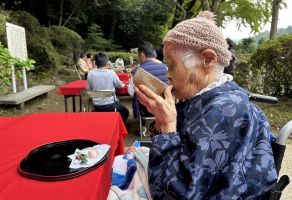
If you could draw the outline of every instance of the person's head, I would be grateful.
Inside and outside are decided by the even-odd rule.
[[[138,48],[138,60],[140,64],[144,63],[147,59],[152,58],[153,58],[153,53],[154,49],[153,45],[149,42],[143,42]]]
[[[226,41],[229,47],[229,49],[234,48],[235,44],[234,44],[233,40],[229,39],[231,38],[226,38]]]
[[[186,99],[190,98],[199,92],[208,85],[218,79],[223,73],[224,67],[228,66],[231,56],[227,44],[219,28],[215,25],[214,14],[208,11],[198,13],[200,14],[195,18],[183,21],[178,24],[171,30],[167,34],[164,39],[164,47],[163,51],[165,60],[168,67],[168,71],[167,76],[169,80],[169,84],[173,85],[173,93],[176,98],[181,99]]]
[[[93,57],[91,53],[88,53],[87,56],[88,59],[92,59],[92,57]]]
[[[101,68],[107,66],[109,62],[109,60],[108,56],[104,53],[99,53],[94,56],[95,64],[97,67],[97,68]]]
[[[83,54],[80,54],[80,58],[82,59],[86,59],[87,55],[85,53],[81,53]]]
[[[156,58],[157,57],[157,53],[155,49],[154,48],[152,55],[153,58]]]

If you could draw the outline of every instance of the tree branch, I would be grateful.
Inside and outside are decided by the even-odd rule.
[[[65,25],[70,21],[76,10],[76,8],[74,8],[71,13],[66,20],[63,25],[63,26],[67,26]]]
[[[210,8],[208,0],[201,0],[202,9],[203,11],[208,10],[210,10]]]
[[[60,11],[59,9],[60,14],[59,21],[58,25],[61,26],[62,25],[63,17],[63,10],[64,0],[60,0]]]

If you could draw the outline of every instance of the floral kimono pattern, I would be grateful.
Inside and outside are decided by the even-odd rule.
[[[235,82],[231,81],[204,93],[191,99],[177,104],[178,116],[177,132],[163,134],[157,135],[152,138],[152,145],[149,158],[149,181],[152,198],[161,200],[166,199],[189,199],[193,200],[198,199],[254,199],[271,189],[277,178],[270,139],[271,135],[269,124],[263,112],[252,103],[250,102],[246,91],[238,86]]]

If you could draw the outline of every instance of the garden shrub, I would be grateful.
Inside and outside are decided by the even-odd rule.
[[[65,27],[61,26],[51,26],[50,29],[50,39],[52,42],[52,44],[56,50],[60,55],[62,59],[62,64],[69,65],[75,64],[76,63],[78,59],[80,54],[82,53],[81,50],[84,49],[84,41],[79,34]]]
[[[0,43],[5,44],[6,44],[6,33],[5,24],[8,19],[9,21],[9,16],[8,12],[4,12],[6,11],[0,9]]]
[[[28,52],[28,56],[36,60],[36,65],[35,70],[36,72],[45,71],[49,71],[54,69],[61,64],[61,57],[55,49],[50,39],[50,29],[45,27],[41,26],[36,18],[27,12],[23,11],[19,11],[15,12],[11,12],[10,17],[12,23],[24,27],[26,31],[26,39]]]
[[[27,44],[29,55],[34,58],[37,62],[36,69],[34,70],[38,72],[49,71],[54,70],[57,66],[61,64],[61,59],[60,54],[56,51],[51,42],[51,41],[46,38],[44,38],[41,36],[34,36],[27,40]],[[44,28],[43,26],[44,29],[48,29],[49,32],[49,28]]]
[[[122,52],[118,51],[120,52],[107,52],[107,56],[108,55],[110,60],[112,61],[110,62],[116,62],[114,61],[118,58],[122,58],[124,60],[124,64],[127,65],[129,65],[129,57],[132,56],[135,62],[136,61],[137,63],[137,53]]]
[[[264,42],[257,50],[255,54],[253,54],[250,60],[253,79],[259,81],[257,87],[259,86],[264,94],[271,95],[279,96],[284,95],[292,98],[292,33],[291,35],[287,35]]]
[[[29,57],[34,58],[37,62],[35,70],[37,72],[47,72],[55,70],[57,66],[64,65],[71,65],[76,63],[81,51],[84,47],[84,40],[75,32],[65,27],[60,26],[42,27],[36,18],[28,13],[24,11],[18,11],[16,12],[11,12],[10,19],[11,17],[11,23],[24,27],[26,30],[27,45]]]
[[[33,70],[35,61],[30,59],[24,60],[23,61],[17,58],[12,57],[9,53],[8,49],[6,48],[0,43],[0,95],[8,93],[11,85],[11,79],[12,71],[11,66],[14,66],[15,75],[16,79],[18,78],[22,78],[22,72],[21,72],[23,67],[28,71]]]

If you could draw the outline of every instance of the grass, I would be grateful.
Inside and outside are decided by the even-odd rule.
[[[279,132],[282,127],[289,121],[292,120],[292,99],[290,98],[280,97],[278,103],[273,105],[264,103],[259,103],[255,102],[265,113],[269,121],[271,127],[274,132],[275,133]]]

